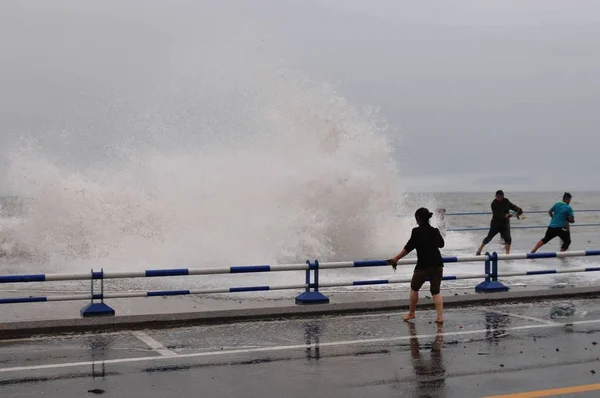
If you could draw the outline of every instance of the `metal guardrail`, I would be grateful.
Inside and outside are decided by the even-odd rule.
[[[444,216],[467,216],[486,215],[491,216],[492,212],[488,211],[484,212],[474,212],[460,211],[458,212],[454,212],[444,213]],[[480,231],[485,231],[489,230],[489,225],[484,227],[466,227],[450,228],[446,230],[449,232],[457,232]],[[547,228],[547,224],[545,225],[512,225],[510,229],[543,229]],[[569,227],[596,227],[600,226],[600,223],[575,223]],[[525,214],[547,214],[548,210],[531,210],[529,211],[524,211]],[[577,213],[600,212],[600,209],[583,209],[581,210],[577,210]],[[515,214],[512,211],[511,214]]]
[[[452,228],[446,230],[449,232],[455,232],[478,231],[485,231],[489,230],[489,226],[485,227],[474,227]],[[546,229],[549,225],[526,225],[528,226],[511,225],[511,229]],[[578,227],[593,227],[600,226],[600,223],[584,223],[582,224],[571,224],[569,228]]]
[[[482,212],[469,212],[464,211],[460,212],[456,212],[444,213],[445,216],[461,216],[482,215],[492,215],[492,211]],[[529,211],[524,211],[525,214],[547,214],[549,210],[531,210]],[[577,209],[576,211],[577,213],[594,212],[600,212],[600,209],[583,209],[581,210]]]
[[[319,271],[329,269],[378,267],[389,266],[386,260],[347,261],[319,263],[317,259],[313,262],[308,261],[304,264],[258,265],[189,269],[154,269],[131,272],[108,272],[92,270],[88,273],[5,275],[0,277],[0,284],[82,280],[91,280],[91,293],[85,294],[0,298],[0,304],[11,304],[60,301],[91,300],[90,304],[81,310],[81,316],[114,315],[114,310],[104,303],[104,299],[164,296],[194,295],[224,293],[255,292],[260,291],[305,289],[303,293],[296,297],[296,304],[328,303],[329,299],[319,291],[319,288],[347,286],[359,286],[404,283],[410,283],[410,278],[377,279],[319,283]],[[138,292],[104,293],[104,280],[127,278],[143,278],[227,274],[296,271],[303,269],[306,273],[305,282],[300,284],[263,286],[244,286],[198,290],[171,290]],[[498,280],[499,277],[506,277],[563,273],[591,272],[600,271],[600,267],[593,267],[570,269],[526,271],[498,274],[498,260],[560,258],[590,256],[600,256],[600,250],[583,250],[585,251],[526,253],[500,255],[495,252],[477,256],[443,256],[444,263],[485,261],[484,273],[461,275],[444,275],[443,280],[478,279],[484,278],[483,282],[476,286],[475,291],[483,293],[506,291],[510,289]],[[416,265],[416,258],[399,260],[398,265]],[[98,279],[101,283],[100,293],[94,293],[94,283]]]

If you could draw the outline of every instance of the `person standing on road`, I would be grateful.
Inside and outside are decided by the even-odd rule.
[[[491,203],[492,217],[488,234],[483,240],[475,255],[480,255],[485,245],[487,245],[499,232],[504,242],[506,254],[510,254],[510,248],[512,241],[510,230],[510,210],[514,210],[518,219],[523,214],[523,210],[519,207],[513,204],[509,199],[505,198],[502,190],[498,190],[496,193],[495,198]]]
[[[445,242],[438,228],[431,226],[430,220],[433,215],[427,208],[419,208],[415,213],[415,217],[418,227],[413,228],[410,239],[399,254],[387,261],[392,266],[395,272],[399,260],[415,249],[417,253],[417,263],[414,270],[411,282],[409,313],[402,318],[406,321],[415,318],[415,312],[418,301],[420,289],[427,279],[430,283],[430,291],[433,297],[434,302],[437,315],[436,323],[443,324],[443,301],[440,292],[440,288],[443,275],[443,260],[439,249],[444,247]]]
[[[570,205],[572,197],[571,193],[565,192],[562,201],[555,204],[553,206],[548,212],[551,219],[545,235],[541,240],[537,242],[531,253],[535,253],[542,246],[546,244],[557,236],[561,238],[562,244],[560,250],[562,252],[566,251],[569,247],[571,242],[569,224],[575,222],[573,209]]]

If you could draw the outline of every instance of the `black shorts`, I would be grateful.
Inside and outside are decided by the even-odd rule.
[[[510,230],[510,226],[509,222],[506,222],[502,224],[493,224],[491,225],[487,236],[484,238],[483,243],[488,244],[499,232],[506,245],[507,244],[510,245],[512,241]]]
[[[545,236],[541,239],[544,244],[546,244],[556,237],[560,237],[563,243],[561,247],[563,250],[567,250],[571,242],[570,231],[565,228],[559,228],[548,227]]]
[[[443,267],[435,267],[437,268],[415,269],[411,282],[411,290],[415,291],[419,291],[425,282],[429,279],[430,285],[430,291],[433,296],[440,293],[441,282],[443,277]]]

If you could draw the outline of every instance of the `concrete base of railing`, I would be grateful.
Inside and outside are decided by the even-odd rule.
[[[329,303],[329,298],[321,293],[317,291],[310,292],[304,292],[295,298],[295,304],[324,304]]]
[[[115,316],[115,310],[111,308],[111,307],[104,303],[91,303],[81,309],[80,313],[83,318],[91,317],[106,316]]]
[[[509,291],[509,288],[505,285],[498,281],[484,281],[475,287],[476,292],[479,293],[488,293],[501,292],[505,292]]]

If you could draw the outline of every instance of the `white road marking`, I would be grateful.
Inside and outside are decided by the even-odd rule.
[[[143,342],[156,352],[163,356],[168,357],[176,357],[177,355],[176,353],[168,349],[163,345],[159,342],[146,333],[142,331],[132,331],[131,334]]]
[[[490,312],[498,314],[503,315],[509,316],[522,319],[533,321],[541,323],[552,324],[557,324],[557,322],[546,320],[539,318],[531,317],[523,315],[515,314],[501,311],[493,310],[483,310],[483,309],[480,311],[485,312]]]
[[[439,334],[425,334],[427,335],[386,337],[371,339],[339,341],[314,344],[302,344],[283,346],[264,347],[247,349],[240,349],[182,354],[175,357],[161,356],[155,356],[131,358],[125,358],[100,361],[90,361],[66,363],[38,365],[18,367],[0,368],[0,373],[28,371],[37,370],[75,367],[106,364],[116,364],[138,362],[146,362],[171,359],[179,359],[252,353],[269,352],[311,348],[380,343],[387,343],[397,341],[409,340],[413,338],[423,339],[435,337]],[[502,331],[512,331],[547,328],[556,328],[570,326],[600,323],[600,319],[562,323],[556,323],[548,324],[519,326],[510,328],[503,328]],[[491,329],[481,329],[477,330],[446,332],[438,335],[448,336],[457,336],[484,333],[489,333]]]

